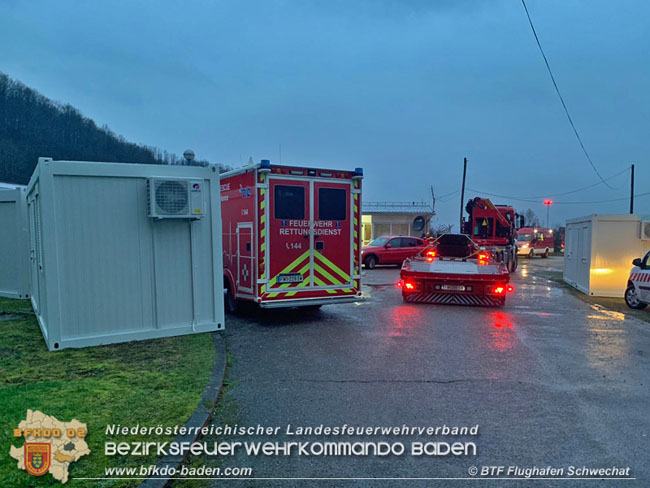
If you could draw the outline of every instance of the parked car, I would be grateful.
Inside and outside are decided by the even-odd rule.
[[[517,254],[531,258],[536,255],[540,255],[546,259],[554,249],[554,243],[553,230],[549,228],[543,228],[523,227],[518,230],[516,235],[517,241]]]
[[[650,302],[650,251],[642,258],[637,258],[633,260],[633,267],[630,273],[624,297],[627,305],[633,309],[644,309]]]
[[[419,238],[404,236],[382,236],[375,239],[362,248],[362,261],[366,268],[373,269],[378,264],[384,264],[401,265],[404,260],[417,254],[427,247],[426,241]]]

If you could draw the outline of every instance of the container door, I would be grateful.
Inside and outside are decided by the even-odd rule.
[[[243,292],[251,295],[253,291],[252,284],[254,266],[253,268],[252,237],[252,222],[243,223],[239,222],[236,229],[237,241],[237,267],[238,271],[237,280],[237,293]]]
[[[311,287],[311,261],[312,257],[311,248],[311,234],[310,229],[311,217],[310,180],[270,177],[266,206],[268,210],[268,234],[266,242],[268,255],[266,262],[268,267],[268,292],[289,292],[294,288]]]
[[[41,307],[41,292],[42,288],[41,277],[43,268],[42,263],[41,235],[40,218],[40,203],[38,193],[28,199],[28,215],[30,231],[30,253],[29,251],[30,261],[31,285],[32,303],[37,307]],[[39,314],[39,309],[35,311]]]
[[[314,213],[313,217],[314,251],[314,269],[313,280],[315,286],[330,288],[349,288],[353,286],[352,280],[353,254],[353,212],[351,183],[314,181],[312,185],[313,189]]]
[[[567,226],[565,236],[565,263],[564,265],[566,269],[564,273],[571,283],[575,284],[577,281],[577,261],[578,255],[577,248],[578,250],[577,241],[577,229],[573,226]]]
[[[578,281],[579,285],[583,286],[585,290],[585,293],[589,293],[590,287],[591,248],[591,224],[583,224],[580,233],[580,238],[579,242],[580,248],[579,252],[580,254],[580,259],[578,263]]]

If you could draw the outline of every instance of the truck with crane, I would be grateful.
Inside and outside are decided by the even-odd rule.
[[[462,223],[462,232],[470,237],[480,247],[490,251],[498,262],[503,262],[510,273],[514,272],[517,267],[517,247],[516,243],[517,229],[524,226],[524,219],[522,215],[517,214],[512,206],[506,205],[494,205],[490,200],[479,197],[475,197],[467,202],[465,209],[469,218]]]

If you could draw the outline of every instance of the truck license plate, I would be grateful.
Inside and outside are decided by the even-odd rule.
[[[280,283],[299,283],[303,282],[304,278],[302,274],[296,273],[291,273],[289,274],[279,274],[277,282]]]
[[[445,285],[447,284],[441,286],[442,290],[449,291],[465,291],[465,286],[463,285]]]

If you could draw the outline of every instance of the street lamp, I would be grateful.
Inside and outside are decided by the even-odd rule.
[[[194,159],[195,158],[195,154],[193,150],[189,149],[188,149],[184,151],[183,155],[186,161],[186,165],[191,165],[191,163]]]
[[[553,203],[553,201],[549,199],[545,200],[544,200],[543,204],[546,206],[547,210],[547,228],[551,228],[550,227],[549,215],[550,207]]]

